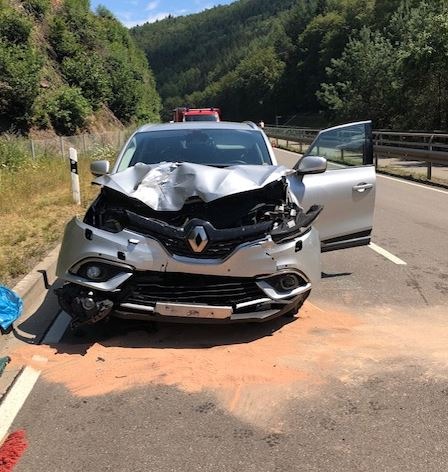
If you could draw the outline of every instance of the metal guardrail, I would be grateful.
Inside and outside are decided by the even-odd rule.
[[[431,181],[432,175],[432,165],[439,165],[448,166],[448,134],[438,133],[401,132],[382,130],[375,130],[373,133],[375,164],[377,168],[379,159],[392,158],[424,162],[427,164],[427,179]],[[281,139],[299,144],[299,151],[303,153],[303,146],[311,144],[319,132],[319,129],[305,128],[295,128],[269,125],[264,129],[268,136],[277,140]]]

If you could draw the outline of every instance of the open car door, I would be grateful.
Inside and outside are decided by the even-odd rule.
[[[304,156],[311,155],[324,157],[329,161],[327,170],[323,173],[315,174],[297,175],[302,182],[294,192],[306,211],[313,204],[323,205],[324,209],[315,224],[320,234],[322,252],[331,251],[370,244],[373,221],[376,184],[376,174],[373,162],[372,124],[369,120],[365,122],[350,123],[321,131]]]

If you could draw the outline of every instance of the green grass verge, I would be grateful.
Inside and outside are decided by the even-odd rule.
[[[73,204],[71,193],[71,180],[68,159],[49,155],[33,160],[29,157],[18,141],[5,144],[4,139],[0,137],[0,283],[11,287],[44,257],[60,241],[66,222],[75,215],[81,216],[98,191],[98,187],[91,185],[92,177],[89,170],[91,160],[97,158],[114,158],[114,149],[100,149],[88,156],[81,157],[79,165],[82,202],[81,206]]]

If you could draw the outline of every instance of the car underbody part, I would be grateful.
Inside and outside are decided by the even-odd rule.
[[[113,301],[108,299],[101,299],[101,295],[98,295],[92,291],[83,287],[73,284],[67,284],[62,287],[55,290],[61,308],[69,314],[72,318],[71,326],[73,330],[83,325],[89,325],[94,324],[108,317],[114,305]]]

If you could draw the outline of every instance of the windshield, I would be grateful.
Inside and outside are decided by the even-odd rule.
[[[218,115],[216,114],[199,114],[195,115],[185,115],[185,120],[186,122],[199,121],[212,121],[216,122],[219,121]]]
[[[123,155],[119,165],[118,172],[138,163],[155,164],[162,162],[187,162],[218,166],[226,166],[239,164],[262,165],[272,165],[268,149],[261,133],[254,130],[212,129],[196,130],[177,130],[153,131],[138,133],[131,139]]]

